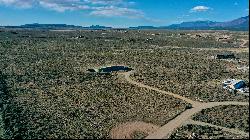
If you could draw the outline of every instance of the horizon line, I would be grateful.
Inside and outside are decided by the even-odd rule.
[[[233,20],[225,21],[220,21],[204,20],[196,20],[184,21],[171,24],[159,26],[149,25],[137,25],[133,26],[121,27],[110,26],[97,24],[87,25],[83,26],[83,25],[72,24],[60,23],[38,23],[36,22],[32,23],[28,23],[16,25],[0,25],[0,27],[8,26],[12,27],[10,26],[18,26],[33,25],[37,24],[44,25],[60,25],[75,26],[87,27],[96,26],[102,26],[114,28],[122,28],[137,27],[157,27],[155,28],[160,27],[166,27],[171,25],[184,23],[187,22],[193,22],[204,21],[219,22],[227,22],[235,20],[236,19],[231,19]],[[245,15],[247,16],[238,17],[241,18],[249,16],[250,15]]]

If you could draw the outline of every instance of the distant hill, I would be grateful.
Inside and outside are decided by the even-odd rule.
[[[166,27],[169,28],[178,28],[176,29],[181,28],[205,28],[210,27],[216,24],[218,24],[218,22],[208,21],[194,21],[190,22],[184,22],[180,24],[173,24],[169,26]]]
[[[230,21],[224,22],[206,21],[199,21],[185,22],[178,24],[173,24],[169,26],[164,27],[164,28],[171,29],[217,29],[234,30],[249,30],[249,16],[245,16],[247,17],[243,17]]]
[[[50,29],[59,28],[81,28],[81,26],[70,25],[64,24],[41,24],[35,23],[33,24],[28,24],[22,25],[19,27],[24,28],[42,28],[49,29],[52,28]]]
[[[87,27],[77,26],[73,25],[61,24],[44,24],[35,23],[31,24],[27,24],[18,26],[4,26],[2,27],[9,28],[23,28],[28,29],[26,28],[31,29],[111,29],[112,27],[101,26],[99,25],[94,25]]]
[[[243,17],[230,21],[223,22],[209,21],[197,21],[185,22],[178,24],[173,24],[169,26],[153,27],[155,26],[144,26],[130,27],[127,29],[133,29],[137,30],[144,29],[172,29],[191,30],[240,30],[249,31],[249,16],[245,16],[247,17]],[[91,29],[89,30],[96,29],[94,30],[103,29],[114,29],[111,27],[102,26],[98,25],[94,25],[87,27],[77,26],[73,25],[61,24],[41,24],[36,23],[32,24],[27,24],[19,26],[0,26],[0,28],[25,28],[44,29]]]
[[[139,26],[135,27],[129,27],[129,29],[157,29],[159,27],[149,26]]]
[[[217,27],[226,27],[241,28],[248,28],[249,26],[249,16],[245,16],[247,17],[243,17],[230,21],[226,22],[218,23],[213,26]]]

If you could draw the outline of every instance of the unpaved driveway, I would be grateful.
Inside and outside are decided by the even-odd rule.
[[[133,81],[130,77],[130,75],[135,71],[129,71],[131,72],[122,73],[125,75],[125,79],[130,83],[138,86],[139,87],[145,88],[159,92],[165,94],[169,95],[174,97],[185,101],[191,104],[193,105],[191,106],[200,106],[201,103],[196,101],[194,101],[185,97],[181,96],[180,95],[165,91],[152,87],[145,85],[141,83],[139,83],[135,81]]]
[[[211,102],[209,103],[204,103],[197,107],[192,108],[185,111],[175,118],[167,123],[154,133],[153,133],[146,137],[146,139],[157,139],[168,138],[175,129],[183,125],[187,120],[191,119],[191,118],[194,114],[199,112],[204,109],[211,108],[216,106],[225,105],[249,105],[249,103],[247,102]]]
[[[175,129],[183,125],[186,121],[190,120],[190,119],[194,114],[199,112],[204,109],[211,108],[216,106],[225,105],[248,105],[249,107],[249,102],[236,102],[232,101],[228,102],[215,102],[203,103],[191,100],[187,98],[173,93],[160,90],[156,88],[151,87],[138,82],[134,81],[129,77],[134,71],[129,71],[131,72],[123,73],[125,75],[125,79],[130,83],[136,85],[140,87],[145,88],[159,92],[165,94],[173,96],[173,97],[181,99],[191,104],[193,108],[187,110],[183,112],[175,118],[170,121],[166,124],[160,128],[155,132],[147,136],[146,139],[159,139],[168,138]]]

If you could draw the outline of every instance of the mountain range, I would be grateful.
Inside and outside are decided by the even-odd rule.
[[[249,30],[249,16],[245,16],[231,21],[222,22],[210,21],[199,21],[183,22],[179,24],[173,24],[169,26],[164,27],[160,27],[160,28],[175,29],[214,29],[223,30],[221,29],[230,30]]]
[[[234,20],[224,22],[208,21],[199,21],[183,22],[179,24],[174,24],[167,26],[156,27],[154,26],[145,26],[129,27],[129,29],[170,29],[179,30],[177,29],[184,30],[234,30],[249,31],[249,16],[245,16]],[[73,25],[59,24],[41,24],[36,23],[32,24],[27,24],[19,26],[0,26],[0,27],[9,28],[26,28],[45,29],[112,29],[112,27],[101,26],[99,25],[94,25],[87,27],[77,26]]]

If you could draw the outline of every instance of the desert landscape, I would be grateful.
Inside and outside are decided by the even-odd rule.
[[[249,48],[248,31],[214,31],[208,30],[198,31],[182,30],[184,31],[162,30],[65,30],[56,31],[46,30],[0,29],[0,85],[1,113],[0,137],[9,139],[16,138],[32,139],[37,138],[60,139],[65,138],[88,139],[108,139],[112,138],[116,139],[169,138],[223,138],[229,139],[234,138],[249,138],[249,95],[238,91],[231,92],[223,87],[223,81],[229,78],[245,80],[247,87],[249,83]],[[132,68],[128,71],[89,72],[88,69],[96,69],[109,66],[124,66]],[[236,59],[217,59],[216,55],[233,54]],[[246,69],[238,69],[242,66]]]

